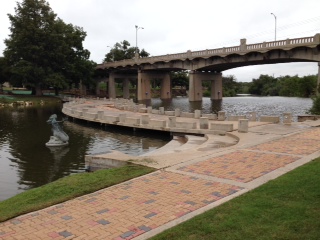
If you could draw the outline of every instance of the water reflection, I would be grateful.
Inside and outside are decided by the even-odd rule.
[[[157,132],[134,131],[130,128],[125,128],[108,125],[94,124],[83,121],[76,120],[75,122],[64,122],[65,130],[68,129],[68,133],[75,135],[75,140],[71,135],[70,138],[70,142],[75,141],[81,136],[91,136],[87,146],[87,154],[95,154],[108,152],[111,150],[115,150],[120,151],[124,153],[136,156],[141,154],[158,148],[164,145],[170,138],[168,133]]]
[[[27,189],[37,187],[73,173],[81,172],[85,171],[84,156],[88,154],[102,153],[111,150],[116,150],[133,155],[137,155],[160,147],[167,143],[170,139],[169,135],[158,133],[135,133],[128,129],[116,130],[111,127],[106,128],[88,124],[76,123],[68,121],[64,122],[63,126],[64,130],[70,137],[70,145],[62,148],[54,148],[46,147],[45,144],[50,136],[52,135],[50,126],[45,121],[53,114],[57,114],[59,119],[63,117],[61,113],[61,104],[56,106],[19,108],[0,108],[0,201],[8,198]]]
[[[220,100],[211,100],[211,111],[212,113],[216,113],[216,114],[220,111],[222,110],[222,99],[218,99]]]

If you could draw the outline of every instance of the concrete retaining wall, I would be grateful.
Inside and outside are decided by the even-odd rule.
[[[83,115],[84,118],[91,120],[93,120],[97,118],[97,113],[88,112],[84,112]]]
[[[217,120],[217,114],[202,114],[202,117],[206,117],[210,120]]]
[[[228,116],[228,121],[237,121],[241,119],[246,119],[246,116],[242,115],[236,115],[232,116]]]
[[[276,116],[261,116],[260,118],[260,122],[265,122],[278,123],[280,122],[280,118]]]
[[[181,112],[180,117],[190,118],[194,118],[194,113],[185,112]]]
[[[74,113],[75,117],[81,117],[82,115],[82,110],[74,110]]]
[[[233,131],[233,124],[225,124],[215,123],[211,123],[210,126],[210,130],[223,131],[229,132]]]
[[[196,122],[176,122],[176,128],[181,128],[192,129],[196,129]]]
[[[152,109],[151,113],[154,114],[159,114],[159,110],[153,109]]]
[[[156,127],[166,127],[166,120],[162,120],[150,119],[149,124],[149,126]]]
[[[175,111],[165,111],[165,115],[170,116],[175,116]]]
[[[126,124],[135,125],[140,125],[140,118],[127,117],[126,116],[125,121]]]
[[[103,116],[103,120],[104,120],[109,123],[119,122],[119,116],[108,115],[104,115],[106,116]]]

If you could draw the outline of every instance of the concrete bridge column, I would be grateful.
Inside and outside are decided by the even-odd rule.
[[[108,90],[109,98],[114,98],[112,99],[116,98],[116,94],[115,81],[115,75],[114,73],[110,73],[109,76],[108,86]]]
[[[218,100],[222,99],[223,95],[222,90],[222,73],[215,73],[211,76],[213,76],[213,80],[211,84],[211,99],[214,100]]]
[[[202,101],[202,97],[203,95],[202,90],[202,86],[201,73],[199,73],[195,71],[190,71],[189,76],[189,100],[190,102],[195,101]]]
[[[130,83],[128,78],[126,78],[125,80],[124,78],[123,85],[123,97],[124,99],[128,99],[130,98],[129,85]]]
[[[166,73],[161,80],[160,97],[162,99],[170,99],[172,98],[172,94],[171,81],[170,74],[168,73]]]
[[[320,86],[320,62],[318,62],[318,75],[317,84],[316,95],[319,96],[320,94],[320,88],[319,90]]]
[[[150,100],[151,98],[151,89],[150,80],[151,76],[147,73],[140,70],[138,72],[137,89],[137,100],[139,101],[146,100]]]

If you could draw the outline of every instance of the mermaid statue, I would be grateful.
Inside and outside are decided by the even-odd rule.
[[[68,145],[69,137],[63,130],[59,123],[61,123],[64,121],[57,121],[57,116],[58,115],[54,114],[50,116],[49,120],[47,120],[47,123],[52,125],[52,128],[53,136],[51,136],[49,142],[46,143],[46,146],[61,146]]]

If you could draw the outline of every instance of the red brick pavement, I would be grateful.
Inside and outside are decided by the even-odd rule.
[[[123,183],[102,190],[58,205],[15,218],[0,224],[0,239],[84,239],[131,239],[196,210],[225,197],[236,193],[243,188],[227,184],[213,181],[206,180],[200,175],[214,176],[220,178],[229,179],[241,182],[248,182],[295,161],[306,155],[319,150],[320,136],[320,129],[314,127],[312,130],[275,140],[245,149],[239,150],[182,167],[178,168],[182,173],[191,172],[199,174],[199,178],[173,172],[160,171]]]
[[[221,178],[233,180],[240,182],[248,182],[253,180],[276,169],[284,166],[294,161],[299,159],[301,157],[278,155],[280,154],[273,154],[249,151],[239,150],[234,152],[227,154],[194,164],[183,167],[178,168],[178,170],[189,172]]]
[[[114,186],[95,193],[78,198],[53,207],[41,210],[0,224],[0,239],[14,239],[20,237],[23,239],[35,239],[34,236],[39,236],[40,239],[61,239],[79,237],[86,239],[130,239],[202,207],[227,196],[235,193],[242,188],[230,185],[206,180],[170,172],[161,171]]]

